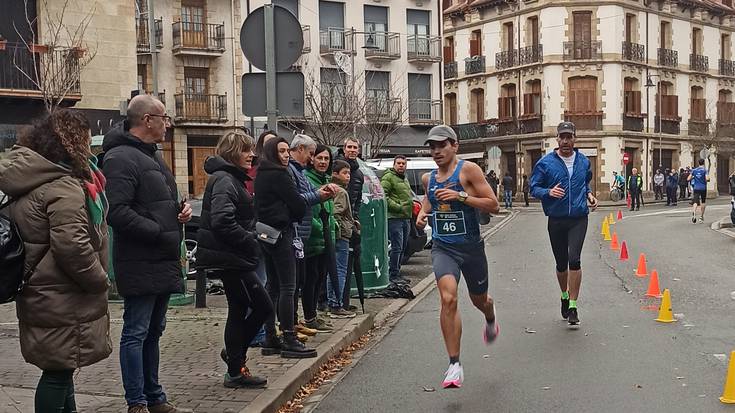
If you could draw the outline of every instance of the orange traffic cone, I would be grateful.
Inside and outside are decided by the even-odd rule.
[[[618,242],[618,238],[616,232],[613,232],[611,245],[610,249],[615,251],[620,250],[620,246]]]
[[[620,210],[618,210],[617,215],[617,220],[619,221],[623,219],[622,211]]]
[[[651,275],[649,283],[648,290],[645,296],[650,297],[657,298],[661,298],[662,296],[659,286],[658,275],[657,271],[658,270],[654,269],[651,271]]]
[[[629,259],[627,246],[625,241],[623,241],[621,247],[620,260],[622,261],[626,261]]]
[[[639,258],[638,265],[636,269],[635,275],[639,277],[644,277],[648,275],[647,267],[646,262],[646,258],[644,253],[641,253]]]
[[[626,203],[628,208],[632,207],[631,206],[631,199],[629,193],[628,193],[626,197]]]

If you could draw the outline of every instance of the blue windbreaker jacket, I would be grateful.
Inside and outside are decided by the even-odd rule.
[[[531,195],[541,201],[545,215],[552,217],[581,217],[589,214],[589,209],[587,203],[587,195],[590,191],[589,183],[592,178],[589,159],[575,148],[576,155],[572,175],[570,177],[563,159],[559,157],[555,151],[548,154],[538,161],[534,168],[530,181]],[[565,191],[564,197],[560,199],[553,198],[549,194],[550,190],[559,183]]]

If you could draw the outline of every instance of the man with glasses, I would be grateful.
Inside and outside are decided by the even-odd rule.
[[[162,387],[158,382],[159,362],[159,340],[165,328],[169,294],[184,292],[181,264],[182,225],[191,219],[192,211],[188,203],[179,200],[175,179],[157,149],[157,144],[163,141],[171,119],[165,112],[165,106],[157,99],[148,95],[140,95],[133,98],[128,105],[127,118],[106,134],[103,143],[104,156],[103,170],[107,179],[106,190],[109,203],[108,224],[113,230],[113,256],[117,288],[124,301],[123,324],[120,347],[121,374],[129,413],[171,413],[192,411],[175,407],[169,403]]]
[[[530,181],[531,192],[534,197],[541,200],[544,212],[548,219],[548,231],[554,256],[556,261],[556,273],[561,291],[561,314],[571,327],[579,324],[577,305],[581,284],[581,253],[586,233],[590,208],[596,209],[598,202],[592,193],[589,184],[592,178],[590,162],[586,156],[574,148],[576,137],[575,125],[570,122],[561,122],[557,128],[557,137],[558,147],[537,162]]]

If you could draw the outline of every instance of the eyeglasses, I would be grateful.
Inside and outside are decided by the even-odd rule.
[[[147,116],[154,117],[159,117],[163,119],[165,121],[163,122],[171,123],[172,118],[169,115],[165,114],[161,115],[155,114],[146,114]]]

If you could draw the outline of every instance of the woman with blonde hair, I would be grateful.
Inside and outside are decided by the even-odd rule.
[[[267,384],[267,379],[251,375],[245,364],[247,348],[266,319],[273,312],[273,306],[267,292],[255,272],[262,257],[255,229],[257,220],[253,196],[245,187],[250,178],[247,171],[252,167],[254,142],[252,138],[240,132],[230,132],[221,137],[217,145],[216,155],[205,160],[204,169],[210,176],[206,187],[202,206],[201,223],[198,233],[198,246],[197,261],[199,269],[212,268],[222,269],[220,275],[228,302],[228,314],[224,332],[225,350],[223,357],[228,365],[223,386],[232,388],[263,387]]]
[[[0,190],[13,200],[9,208],[9,214],[24,242],[25,254],[26,281],[22,291],[16,298],[21,352],[26,361],[39,367],[43,371],[35,393],[35,412],[76,412],[73,377],[74,370],[91,365],[108,357],[112,350],[107,295],[109,284],[107,276],[108,239],[106,222],[107,204],[104,192],[105,178],[97,167],[90,151],[91,136],[88,121],[79,111],[57,108],[52,114],[45,114],[33,122],[6,158],[0,161]]]

